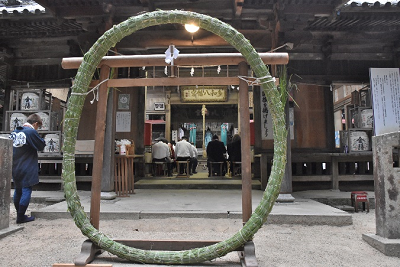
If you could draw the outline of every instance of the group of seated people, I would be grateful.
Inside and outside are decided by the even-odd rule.
[[[193,143],[189,143],[187,136],[182,136],[181,140],[175,144],[174,140],[170,143],[164,138],[157,138],[152,147],[152,159],[153,163],[158,162],[166,163],[168,176],[171,177],[175,167],[180,175],[189,171],[189,175],[196,174],[197,172],[198,158],[198,152]],[[241,162],[241,140],[239,135],[235,134],[232,139],[232,142],[225,147],[224,143],[220,141],[217,135],[214,135],[212,139],[208,144],[206,149],[207,155],[208,176],[224,176],[227,171],[227,165],[226,152],[229,156],[230,168],[231,173],[234,173],[234,162]],[[186,170],[186,164],[181,164],[177,166],[176,162],[186,162],[189,161],[189,170]]]
[[[219,140],[217,135],[212,136],[212,141],[209,142],[207,146],[207,158],[208,176],[224,176],[227,171],[227,167],[226,152],[229,156],[228,161],[229,159],[230,165],[229,163],[231,173],[234,173],[234,162],[241,162],[241,139],[239,135],[235,134],[232,139],[232,142],[228,144],[226,149],[223,142]]]
[[[198,154],[197,150],[193,143],[189,143],[186,136],[183,136],[179,142],[175,144],[174,140],[170,143],[164,138],[160,138],[156,139],[157,142],[153,145],[152,150],[153,163],[156,162],[167,162],[167,168],[168,176],[171,177],[173,169],[179,167],[179,173],[182,174],[187,171],[184,166],[177,166],[176,162],[183,161],[189,161],[189,175],[197,173],[196,169],[197,169],[198,162],[197,158]]]

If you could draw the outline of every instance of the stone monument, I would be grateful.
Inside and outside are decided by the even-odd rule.
[[[391,256],[400,257],[400,168],[399,164],[400,138],[400,132],[394,132],[373,137],[374,174],[376,206],[375,210],[376,222],[376,234],[363,234],[363,240],[386,255]],[[393,164],[396,158],[397,163]]]
[[[7,138],[0,137],[0,238],[12,233],[23,228],[19,226],[14,226],[10,227],[9,223],[10,213],[10,198],[12,171],[12,155],[13,151],[12,146],[12,141]]]

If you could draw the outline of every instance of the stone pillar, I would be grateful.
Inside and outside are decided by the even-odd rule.
[[[14,232],[23,229],[23,226],[9,226],[10,210],[10,197],[12,173],[12,153],[13,155],[12,141],[9,139],[0,137],[0,238],[1,238]]]
[[[111,89],[108,94],[107,105],[106,121],[105,132],[105,140],[104,145],[102,173],[101,190],[101,200],[110,200],[115,199],[117,195],[114,191],[114,176],[115,144],[114,140],[115,132],[115,109],[116,95],[115,90]]]
[[[400,167],[394,167],[393,162],[393,149],[400,149],[400,132],[395,132],[372,137],[373,145],[375,196],[376,203],[375,205],[376,227],[376,235],[363,235],[363,239],[386,255],[400,257]]]
[[[10,205],[10,192],[11,188],[12,166],[12,155],[13,151],[12,148],[12,141],[8,139],[2,138],[0,136],[0,230],[4,229],[9,227]]]

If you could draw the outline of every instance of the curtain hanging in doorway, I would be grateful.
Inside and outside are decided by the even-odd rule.
[[[223,145],[227,146],[227,137],[228,125],[227,123],[223,123],[221,126],[221,141],[225,144]]]
[[[191,125],[190,123],[190,131],[189,142],[194,144],[196,147],[196,124],[192,123]]]

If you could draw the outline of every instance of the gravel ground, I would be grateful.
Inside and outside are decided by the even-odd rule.
[[[255,236],[254,241],[256,248],[256,254],[259,266],[383,266],[400,266],[400,259],[386,256],[373,248],[362,240],[362,234],[375,233],[375,219],[374,210],[369,213],[361,212],[352,214],[354,225],[341,227],[327,226],[275,225],[268,224],[262,227]],[[0,266],[39,266],[51,266],[56,263],[72,263],[74,258],[79,254],[83,242],[86,238],[82,235],[71,219],[44,220],[39,218],[35,221],[23,225],[24,229],[6,237],[0,240]],[[100,221],[100,228],[102,232],[113,238],[120,239],[151,239],[180,240],[223,240],[235,233],[241,226],[241,221],[232,219],[204,219],[170,218],[171,219],[147,220],[126,220]],[[233,252],[215,262],[215,266],[232,266],[239,261],[237,253]],[[106,259],[110,264],[117,259],[106,251],[99,259]],[[11,206],[10,225],[15,225],[15,210]],[[39,209],[44,205],[32,203],[27,211]],[[114,262],[114,266],[130,266],[127,264],[118,264]]]

